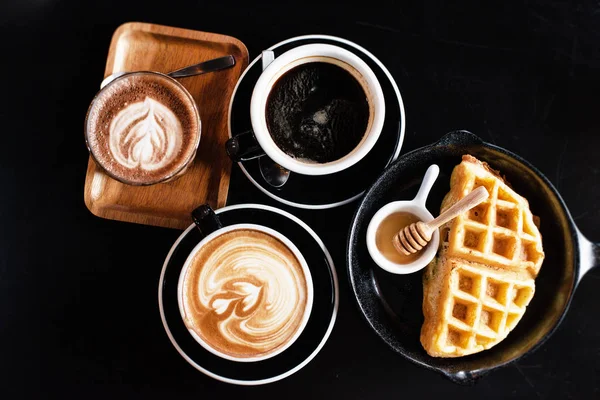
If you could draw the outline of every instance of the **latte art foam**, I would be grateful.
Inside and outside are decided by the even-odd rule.
[[[116,161],[128,168],[138,168],[151,171],[161,168],[171,163],[181,147],[183,131],[181,124],[176,116],[171,110],[152,98],[146,97],[144,101],[131,104],[120,111],[112,121],[109,130],[110,143],[109,148]]]
[[[194,156],[200,133],[199,121],[194,101],[185,90],[169,78],[159,74],[139,72],[116,79],[100,92],[90,107],[86,124],[88,145],[96,161],[115,178],[131,183],[147,184],[163,180],[182,171],[184,167]]]
[[[184,279],[183,290],[184,322],[208,345],[219,352],[235,358],[261,357],[270,354],[286,344],[294,335],[301,325],[307,303],[307,284],[301,265],[291,250],[279,240],[263,232],[249,229],[239,229],[220,235],[202,247],[194,257]]]

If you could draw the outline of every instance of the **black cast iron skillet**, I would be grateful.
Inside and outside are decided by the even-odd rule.
[[[479,377],[497,368],[504,366],[537,349],[555,330],[565,316],[578,282],[587,271],[600,263],[600,247],[586,239],[579,231],[558,192],[543,174],[522,158],[504,149],[484,142],[476,136],[466,131],[456,131],[448,134],[436,143],[407,153],[385,171],[364,196],[355,214],[351,225],[347,248],[347,264],[350,282],[360,309],[366,320],[378,336],[393,349],[416,364],[441,373],[457,383],[471,384]],[[432,164],[439,164],[440,174],[429,196],[427,207],[434,215],[438,214],[442,198],[449,189],[449,178],[453,168],[460,163],[462,154],[470,154],[488,163],[503,174],[517,192],[528,199],[533,214],[540,217],[545,258],[536,282],[535,294],[522,319],[508,337],[491,349],[462,358],[433,358],[425,352],[419,341],[420,330],[423,322],[422,307],[422,271],[408,275],[393,275],[379,268],[369,256],[366,245],[366,231],[370,220],[377,210],[390,201],[412,199],[416,193],[426,169]]]

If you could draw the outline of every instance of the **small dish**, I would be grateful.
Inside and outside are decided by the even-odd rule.
[[[418,253],[418,258],[411,263],[403,264],[393,262],[384,256],[377,246],[376,241],[376,234],[383,220],[394,213],[405,212],[415,215],[423,222],[428,222],[434,219],[433,215],[426,209],[426,203],[429,193],[439,174],[440,169],[435,163],[427,169],[417,194],[412,201],[395,201],[387,204],[377,211],[369,223],[366,236],[367,246],[371,258],[376,262],[378,266],[387,271],[394,274],[408,274],[413,273],[422,269],[431,262],[437,251],[439,243],[439,230],[435,229],[431,240],[426,248]],[[402,229],[404,227],[399,227],[398,230]]]

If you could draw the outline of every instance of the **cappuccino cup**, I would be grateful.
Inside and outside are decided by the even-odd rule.
[[[255,224],[239,224],[223,227],[209,205],[203,205],[192,212],[195,224],[204,237],[189,254],[180,274],[178,285],[178,302],[181,316],[192,337],[205,349],[215,355],[231,361],[248,362],[260,361],[276,356],[292,345],[301,334],[309,319],[313,300],[313,283],[307,263],[298,248],[282,234],[268,227]]]
[[[303,175],[324,175],[339,172],[356,164],[373,148],[381,133],[385,115],[385,103],[382,88],[373,71],[360,57],[342,47],[319,43],[299,46],[282,54],[269,63],[265,62],[268,52],[263,52],[263,71],[253,89],[250,104],[251,131],[236,134],[226,143],[226,150],[231,159],[236,162],[267,156],[286,169]]]

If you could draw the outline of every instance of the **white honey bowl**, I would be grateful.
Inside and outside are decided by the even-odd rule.
[[[418,258],[410,263],[402,264],[391,261],[383,255],[376,245],[376,233],[382,221],[393,213],[404,212],[410,213],[416,216],[423,222],[428,222],[434,219],[433,215],[426,209],[426,201],[430,191],[439,174],[439,168],[436,164],[432,164],[427,170],[417,194],[412,201],[395,201],[387,204],[377,211],[369,223],[366,236],[367,246],[370,255],[377,265],[388,272],[395,274],[409,274],[420,270],[430,263],[435,256],[439,245],[439,229],[435,230],[427,247],[418,253]],[[404,227],[398,227],[399,230]]]

